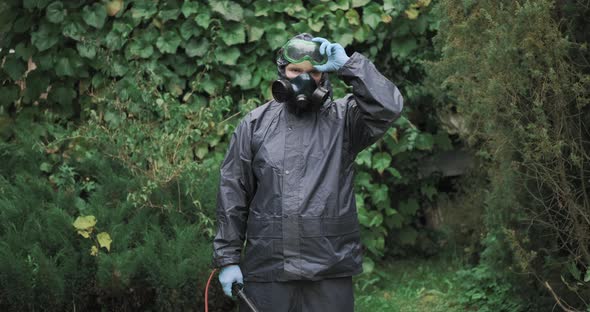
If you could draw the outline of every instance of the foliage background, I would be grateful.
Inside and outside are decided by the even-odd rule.
[[[363,289],[371,289],[382,277],[378,264],[396,257],[426,257],[444,252],[466,260],[467,268],[456,275],[466,292],[458,304],[470,308],[518,311],[555,302],[543,285],[548,279],[568,304],[582,308],[588,288],[588,263],[583,247],[589,244],[584,228],[588,207],[586,181],[574,173],[587,171],[587,133],[577,137],[587,120],[588,76],[585,27],[584,1],[525,1],[521,2],[400,0],[278,1],[92,1],[11,0],[0,2],[0,162],[0,307],[4,310],[147,310],[201,310],[203,289],[209,274],[218,168],[235,124],[245,113],[271,98],[269,86],[276,77],[275,54],[278,47],[295,34],[305,31],[343,44],[349,55],[356,51],[365,54],[403,91],[405,112],[385,138],[358,155],[357,202],[366,254],[363,274],[356,282]],[[526,186],[564,185],[559,181],[541,182],[529,176],[531,164],[539,171],[562,158],[570,191],[553,193],[538,206]],[[552,198],[575,198],[571,214],[553,224],[552,248],[537,256],[543,245],[525,224],[531,219],[546,221],[559,211]],[[437,157],[463,151],[476,159],[472,171],[462,177],[446,174],[438,166]],[[98,220],[89,238],[78,235],[72,224],[77,217],[93,215]],[[577,125],[564,133],[554,121],[558,113],[579,118]],[[209,295],[218,311],[228,310],[233,303],[222,296],[218,286]],[[351,90],[332,75],[336,98]],[[108,249],[94,233],[107,232],[113,240]],[[576,224],[582,231],[562,232]],[[519,117],[535,120],[524,126]],[[497,103],[511,103],[497,110]]]

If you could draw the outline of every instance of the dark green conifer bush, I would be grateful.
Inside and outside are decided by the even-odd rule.
[[[463,276],[468,290],[466,301],[482,309],[509,311],[525,310],[550,311],[556,303],[563,309],[587,310],[590,296],[590,203],[589,199],[590,127],[588,44],[588,1],[465,1],[445,0],[440,3],[441,27],[437,40],[442,53],[441,60],[433,65],[430,73],[451,96],[445,107],[456,111],[464,118],[467,130],[463,136],[478,152],[489,182],[483,185],[482,198],[486,205],[484,249],[480,264]],[[511,294],[499,301],[497,295],[507,292]]]

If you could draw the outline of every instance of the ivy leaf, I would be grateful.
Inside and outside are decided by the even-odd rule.
[[[348,10],[349,6],[349,0],[337,0],[335,1],[330,1],[328,5],[330,10],[332,11],[341,10]]]
[[[414,7],[412,7],[408,9],[403,13],[405,13],[408,19],[413,20],[417,19],[419,15],[419,10]]]
[[[348,21],[349,24],[352,25],[360,25],[360,17],[358,13],[355,9],[351,9],[346,12],[345,16]]]
[[[227,48],[220,47],[216,49],[216,51],[215,60],[223,64],[230,65],[236,65],[237,63],[237,59],[238,59],[240,55],[240,51],[239,49],[235,47],[231,47]]]
[[[202,57],[208,50],[210,45],[208,41],[205,37],[200,38],[202,39],[198,39],[194,38],[189,41],[185,47],[185,51],[187,55],[187,56],[192,57],[199,56],[197,57]]]
[[[105,43],[108,48],[112,50],[117,50],[121,49],[128,39],[129,34],[133,31],[133,25],[124,22],[115,21],[113,25],[112,29],[107,35],[105,39]]]
[[[418,46],[418,44],[415,37],[406,37],[401,40],[402,41],[395,42],[391,45],[391,49],[392,53],[393,56],[406,57],[408,57]]]
[[[193,20],[188,19],[184,21],[180,27],[180,34],[183,40],[188,40],[193,36],[198,37],[201,33],[201,29],[197,26],[195,21]]]
[[[111,0],[106,4],[107,14],[109,16],[115,16],[120,12],[123,7],[123,0]]]
[[[247,27],[248,38],[248,42],[252,42],[260,40],[264,33],[264,29],[263,27],[259,27],[254,25],[249,25],[251,26]]]
[[[75,229],[80,230],[88,230],[96,225],[97,221],[95,217],[91,215],[88,216],[80,217],[79,217],[74,221],[73,225]]]
[[[184,16],[186,18],[192,14],[197,13],[199,10],[199,3],[197,2],[193,2],[188,1],[184,2],[181,9],[182,13]]]
[[[358,41],[359,42],[364,42],[368,39],[367,38],[369,31],[369,29],[367,25],[361,25],[360,27],[355,30],[353,35],[354,39]]]
[[[371,176],[368,172],[362,171],[361,171],[356,175],[355,180],[355,185],[360,186],[358,187],[363,187],[367,189],[371,189],[372,187],[371,181],[372,177]]]
[[[76,71],[74,69],[75,64],[72,64],[70,59],[66,57],[60,57],[56,64],[55,69],[55,73],[59,76],[68,76],[72,77]]]
[[[215,12],[220,13],[226,20],[235,21],[241,21],[243,18],[243,8],[238,4],[234,2],[224,1],[212,1],[210,3],[211,9]]]
[[[176,53],[176,51],[182,40],[176,30],[169,30],[164,32],[162,36],[157,39],[156,43],[156,47],[163,53],[168,53],[172,54]]]
[[[21,79],[27,69],[24,62],[18,58],[15,54],[9,54],[6,58],[2,67],[3,71],[14,81]]]
[[[132,14],[131,15],[133,19],[146,19],[151,18],[154,14],[158,13],[157,2],[153,1],[139,1],[134,3],[132,8],[131,10]]]
[[[385,210],[387,216],[391,216],[397,214],[398,212],[398,211],[390,207],[387,207]]]
[[[229,46],[237,44],[245,43],[245,29],[241,23],[233,23],[220,30],[219,35],[222,40]]]
[[[141,40],[144,38],[138,38],[131,41],[126,47],[125,53],[128,60],[129,60],[135,57],[145,58],[149,58],[153,54],[154,50],[150,42],[146,40]]]
[[[211,75],[207,73],[202,78],[197,86],[197,91],[204,91],[211,95],[217,95],[218,92],[222,89],[225,84],[225,78],[222,76],[211,76]]]
[[[433,149],[434,141],[433,136],[429,133],[420,133],[416,138],[415,145],[417,149],[429,151]]]
[[[305,8],[300,0],[296,0],[294,1],[288,1],[286,4],[277,2],[275,5],[275,12],[279,12],[279,13],[283,12],[290,16],[292,16],[299,19],[304,19],[308,17],[308,12]],[[278,7],[279,10],[276,10],[277,5]],[[349,1],[347,0],[342,0],[345,1]]]
[[[207,29],[210,23],[210,18],[211,20],[210,13],[210,12],[205,10],[197,15],[194,20],[199,26],[205,29]]]
[[[235,74],[233,82],[234,84],[239,86],[244,90],[249,89],[253,87],[251,84],[252,78],[252,73],[248,68],[244,66],[245,67],[241,67],[239,71]]]
[[[31,26],[37,24],[33,22],[31,15],[26,15],[24,16],[18,17],[12,26],[12,31],[15,33],[21,33],[30,32]],[[0,27],[0,32],[9,32],[11,25],[9,19],[12,18],[5,15],[14,15],[9,11],[5,11],[4,12],[0,4],[0,20],[5,24]]]
[[[390,167],[385,170],[390,173],[393,177],[400,179],[402,178],[402,176],[398,170],[392,167]]]
[[[369,224],[369,227],[376,227],[380,226],[383,222],[383,216],[381,213],[377,212],[373,215],[373,216]]]
[[[353,42],[353,34],[352,34],[349,32],[345,32],[341,34],[338,34],[334,32],[333,37],[335,41],[339,43],[344,47],[348,46],[349,45]]]
[[[96,53],[96,47],[93,45],[86,42],[82,43],[78,42],[76,46],[80,56],[87,58],[92,59],[95,57]]]
[[[418,0],[416,4],[419,7],[426,7],[430,5],[431,1],[432,0]]]
[[[389,12],[395,9],[395,4],[397,0],[384,0],[383,3],[383,7],[384,11]]]
[[[288,37],[288,33],[285,30],[285,24],[281,22],[280,23],[276,23],[274,28],[267,29],[266,34],[266,39],[269,44],[270,48],[274,50],[282,46],[285,42],[287,37]]]
[[[90,233],[92,232],[84,230],[83,230],[79,230],[76,232],[85,238],[90,238]]]
[[[307,19],[308,25],[313,31],[318,32],[322,29],[324,25],[324,21],[326,16],[333,16],[333,14],[329,9],[327,5],[323,4],[321,4],[314,6],[311,10],[311,17]]]
[[[374,3],[363,9],[363,23],[368,25],[370,28],[375,29],[381,21],[381,16],[383,12],[381,11],[381,7]]]
[[[72,39],[79,41],[82,39],[83,35],[87,33],[86,26],[79,21],[77,20],[73,20],[65,25],[62,31],[63,35]]]
[[[373,157],[372,162],[373,166],[372,164],[373,169],[376,169],[381,175],[384,171],[384,170],[390,166],[392,160],[390,155],[386,153],[380,152],[381,153],[376,153]]]
[[[66,14],[66,10],[64,9],[63,4],[61,1],[57,1],[52,3],[47,7],[46,15],[48,20],[53,23],[58,24],[62,22],[63,21]]]
[[[80,57],[78,53],[77,53],[72,49],[67,49],[61,53],[57,61],[55,68],[55,72],[57,76],[67,76],[74,77],[78,73],[78,69],[83,66],[83,62]]]
[[[84,21],[89,25],[95,28],[100,29],[104,26],[105,20],[106,22],[107,12],[105,6],[101,3],[96,3],[91,6],[86,6],[83,8],[82,15]]]
[[[49,49],[59,41],[59,37],[55,27],[52,25],[43,22],[39,28],[39,30],[31,34],[31,40],[33,44],[39,51],[43,51]]]
[[[158,17],[160,17],[162,22],[165,22],[169,20],[176,20],[181,13],[181,10],[178,8],[168,8],[164,9],[160,9],[158,13]]]
[[[366,227],[370,227],[370,220],[369,213],[364,207],[360,206],[357,204],[358,218],[361,225]],[[357,202],[358,202],[358,196],[357,198]]]
[[[319,18],[311,18],[309,19],[308,20],[308,24],[309,28],[316,32],[320,32],[324,25],[324,23],[323,19]]]
[[[372,253],[381,257],[383,255],[384,247],[384,235],[378,232],[380,230],[384,227],[377,227],[372,229],[372,231],[367,233],[367,235],[363,238],[363,242],[366,246],[368,250]]]
[[[363,195],[359,194],[355,194],[355,201],[357,209],[359,209],[359,217],[363,214],[360,210],[364,210],[364,199]]]
[[[371,152],[366,149],[365,149],[358,154],[355,160],[355,162],[359,165],[363,165],[364,163],[367,167],[371,168]]]
[[[197,147],[196,151],[196,155],[198,159],[202,159],[206,156],[209,151],[208,146],[207,144],[200,143]]]
[[[371,1],[369,0],[352,0],[352,6],[353,8],[357,7],[361,7],[369,3]]]
[[[379,184],[378,186],[373,188],[371,191],[371,201],[376,205],[380,204],[381,203],[385,203],[389,201],[389,197],[388,190],[387,186],[383,184]]]
[[[269,4],[267,0],[256,0],[254,4],[254,14],[256,17],[263,16],[268,16],[268,14],[272,7]]]
[[[102,232],[98,234],[97,235],[97,239],[100,246],[106,248],[109,252],[110,250],[110,246],[112,242],[112,240],[110,236],[107,232]]]
[[[364,257],[363,260],[362,266],[363,270],[363,273],[367,274],[371,274],[374,270],[375,265],[372,259],[368,257]]]

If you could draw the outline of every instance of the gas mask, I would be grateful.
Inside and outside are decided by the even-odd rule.
[[[315,80],[307,73],[303,73],[294,78],[289,80],[285,79],[281,79],[274,81],[271,88],[273,96],[276,101],[286,103],[289,109],[290,109],[297,114],[304,112],[311,112],[318,111],[329,96],[329,91],[325,88],[316,85]]]

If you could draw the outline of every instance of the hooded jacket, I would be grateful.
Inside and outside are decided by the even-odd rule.
[[[368,59],[361,54],[355,52],[337,73],[353,89],[352,93],[335,101],[328,99],[319,111],[295,115],[286,109],[286,105],[273,100],[253,110],[243,118],[233,133],[226,156],[221,166],[220,185],[217,200],[217,231],[214,241],[213,265],[217,267],[239,263],[244,276],[244,281],[268,281],[313,280],[356,275],[362,272],[362,255],[359,226],[354,195],[354,159],[360,151],[377,141],[400,115],[403,105],[403,99],[397,87],[382,75]]]

